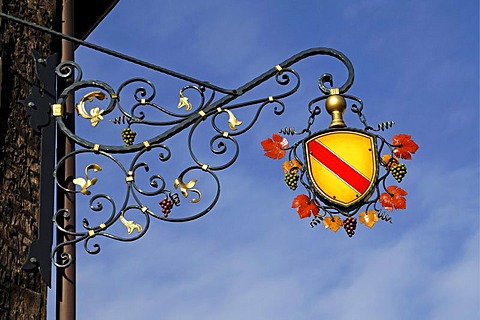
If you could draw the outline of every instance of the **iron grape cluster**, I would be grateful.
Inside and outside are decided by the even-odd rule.
[[[167,197],[160,201],[159,200],[159,205],[160,205],[162,209],[162,213],[164,214],[164,217],[168,217],[168,216],[171,211],[173,207],[174,203],[172,200]]]
[[[296,190],[298,185],[298,181],[299,179],[296,169],[295,171],[291,171],[286,173],[285,174],[284,180],[291,190]]]
[[[357,219],[354,217],[348,217],[344,219],[343,224],[344,228],[346,231],[348,236],[351,237],[355,234],[355,230],[357,225]]]
[[[400,183],[407,172],[407,170],[406,166],[402,163],[400,163],[392,168],[391,171],[393,177]]]
[[[134,132],[130,127],[126,127],[128,128],[124,128],[121,132],[123,142],[124,140],[125,145],[129,146],[133,144],[136,134],[135,130]]]

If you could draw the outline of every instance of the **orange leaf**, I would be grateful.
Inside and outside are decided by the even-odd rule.
[[[308,196],[304,194],[301,194],[294,198],[293,202],[292,203],[292,208],[296,208],[300,218],[302,219],[311,216],[311,214],[316,215],[320,212],[318,208],[315,204],[313,200],[310,200]]]
[[[284,173],[288,173],[293,168],[297,168],[297,169],[301,167],[301,165],[299,161],[295,159],[294,159],[290,161],[285,161],[282,166]]]
[[[373,210],[369,210],[366,212],[361,212],[359,216],[359,222],[363,224],[370,228],[372,228],[375,223],[378,222],[378,217],[377,213]]]
[[[401,188],[394,185],[387,187],[387,189],[388,193],[384,193],[380,195],[380,202],[383,207],[388,210],[391,211],[394,209],[406,209],[406,200],[404,196],[406,196],[407,192]]]
[[[323,222],[326,229],[328,229],[328,228],[335,232],[337,232],[339,229],[343,224],[342,219],[338,216],[332,217],[334,218],[328,217],[324,218]]]
[[[265,156],[269,157],[273,159],[280,159],[284,157],[285,155],[285,151],[284,149],[288,147],[288,143],[287,139],[286,139],[281,136],[277,134],[272,134],[272,138],[268,138],[260,142],[265,152]]]
[[[403,159],[410,160],[411,158],[411,154],[414,154],[419,148],[419,147],[412,139],[411,141],[411,136],[406,134],[397,134],[399,135],[395,135],[392,139],[392,143],[396,146],[398,146],[393,151],[393,152],[395,156]]]

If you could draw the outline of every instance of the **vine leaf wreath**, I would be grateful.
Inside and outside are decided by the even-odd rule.
[[[357,221],[355,214],[359,217],[358,221],[370,229],[380,220],[392,222],[392,217],[382,210],[392,211],[406,209],[407,205],[406,197],[408,193],[402,188],[395,184],[386,186],[385,181],[389,176],[393,177],[397,183],[401,183],[407,172],[405,164],[400,163],[400,159],[411,160],[419,147],[409,134],[395,134],[389,144],[382,136],[372,135],[375,139],[380,140],[381,149],[376,152],[380,166],[384,170],[383,174],[377,173],[372,182],[373,188],[364,200],[352,206],[343,206],[331,201],[321,188],[317,187],[312,171],[311,166],[319,166],[306,160],[309,155],[305,154],[304,159],[298,157],[297,148],[302,146],[305,151],[305,144],[323,133],[345,133],[350,130],[333,128],[310,136],[290,146],[287,138],[275,133],[271,137],[261,141],[265,156],[277,160],[284,159],[289,153],[289,159],[283,162],[282,167],[284,174],[284,181],[291,190],[296,191],[299,181],[306,190],[307,194],[303,193],[294,197],[291,207],[295,210],[301,219],[312,217],[311,227],[321,223],[325,228],[336,232],[343,227],[351,238],[355,232]],[[391,152],[380,157],[380,151],[387,144]],[[378,126],[383,130],[390,127],[383,124]],[[380,185],[383,186],[383,192],[379,193]],[[378,203],[383,209],[377,208]],[[286,129],[279,132],[288,132]]]

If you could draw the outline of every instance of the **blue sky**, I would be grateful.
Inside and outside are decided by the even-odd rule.
[[[355,68],[355,82],[349,92],[365,102],[364,112],[370,124],[394,120],[395,126],[384,133],[387,138],[397,133],[410,133],[421,148],[408,163],[408,174],[401,186],[408,192],[407,209],[392,212],[393,224],[377,223],[372,230],[360,225],[355,236],[349,239],[343,230],[334,233],[321,227],[311,229],[308,219],[300,220],[291,206],[292,199],[302,191],[292,192],[284,185],[281,162],[265,158],[259,142],[285,126],[304,127],[308,118],[307,103],[322,94],[317,88],[317,80],[325,72],[333,73],[337,85],[345,81],[346,73],[342,65],[330,57],[314,57],[292,67],[300,73],[302,84],[300,92],[285,100],[286,112],[278,117],[267,106],[254,128],[239,138],[240,156],[234,165],[218,174],[221,181],[221,197],[215,208],[203,218],[183,224],[152,221],[148,233],[139,240],[129,243],[98,239],[103,251],[93,256],[84,253],[82,244],[78,248],[77,319],[476,319],[480,317],[479,236],[479,12],[478,1],[404,1],[384,0],[330,1],[141,1],[123,0],[87,39],[101,45],[226,88],[237,88],[299,51],[314,47],[332,47],[348,55]],[[117,88],[126,78],[143,77],[153,81],[157,91],[156,103],[174,108],[178,102],[178,91],[187,83],[81,47],[76,53],[76,61],[82,65],[85,79],[99,79]],[[185,133],[166,143],[178,152],[163,170],[174,178],[193,161],[185,154],[187,137]],[[117,184],[114,170],[105,168],[98,176],[97,191],[106,190],[114,196],[121,193],[122,183]],[[254,89],[245,99],[269,96],[282,89],[271,82]],[[120,126],[114,136],[82,124],[79,118],[78,129],[103,139],[118,139]],[[94,220],[99,217],[85,206],[85,196],[79,196],[78,215]],[[331,119],[323,112],[315,130],[323,130]],[[239,119],[248,119],[251,109],[236,113]],[[351,127],[362,127],[353,117],[346,116]],[[210,136],[198,138],[199,147],[205,147]],[[49,316],[53,319],[51,290]],[[126,232],[122,225],[117,232]]]

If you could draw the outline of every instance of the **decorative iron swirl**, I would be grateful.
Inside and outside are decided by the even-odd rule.
[[[65,61],[61,63],[56,67],[55,72],[59,78],[73,78],[75,72],[76,70],[76,76],[74,82],[80,82],[82,78],[83,74],[81,67],[75,62],[71,61]]]
[[[155,144],[157,145],[152,145],[149,149],[145,149],[137,153],[133,159],[129,171],[134,175],[139,168],[144,168],[145,172],[149,172],[150,167],[147,163],[143,162],[137,163],[140,157],[147,152],[151,152],[151,150],[161,149],[165,152],[160,152],[158,155],[158,160],[161,162],[165,162],[169,160],[171,156],[171,151],[167,146],[159,144]],[[132,186],[139,194],[147,196],[155,196],[161,194],[164,190],[166,186],[166,182],[163,176],[159,174],[155,174],[149,177],[149,186],[156,190],[148,192],[141,189],[136,182],[136,180],[132,180]],[[136,198],[138,203],[140,204],[138,198]],[[133,197],[136,197],[135,192]]]
[[[110,196],[102,194],[98,194],[91,197],[89,201],[89,206],[92,211],[97,212],[103,211],[104,205],[98,200],[106,200],[111,206],[111,212],[109,216],[105,221],[104,224],[107,226],[111,225],[114,222],[116,210],[116,206],[114,200]],[[86,217],[82,221],[83,228],[87,230],[99,230],[100,226],[98,225],[91,227],[89,221]]]
[[[154,85],[151,81],[141,78],[133,78],[123,82],[118,88],[117,93],[120,98],[122,95],[122,91],[129,85],[133,83],[138,82],[148,86],[151,91],[150,95],[147,95],[149,91],[142,86],[136,88],[134,92],[133,97],[137,104],[133,106],[131,112],[127,112],[125,108],[123,107],[121,102],[124,99],[119,99],[118,103],[118,107],[122,114],[128,118],[130,122],[142,122],[144,119],[144,114],[140,113],[140,116],[136,117],[134,113],[135,106],[146,104],[150,102],[155,98],[156,94],[156,89]]]
[[[219,134],[212,137],[209,144],[210,150],[214,155],[222,155],[226,153],[228,149],[228,145],[224,142],[229,141],[235,148],[231,158],[225,160],[222,164],[215,166],[209,166],[209,170],[217,171],[218,170],[222,170],[230,166],[234,163],[237,158],[239,154],[239,146],[237,141],[233,137],[229,135],[225,136],[223,134]],[[197,141],[193,138],[197,127],[202,123],[200,122],[195,123],[189,133],[187,142],[190,155],[192,159],[197,165],[201,167],[209,164],[205,161],[202,161],[195,153],[193,145],[193,141]],[[221,133],[221,130],[216,131]]]

